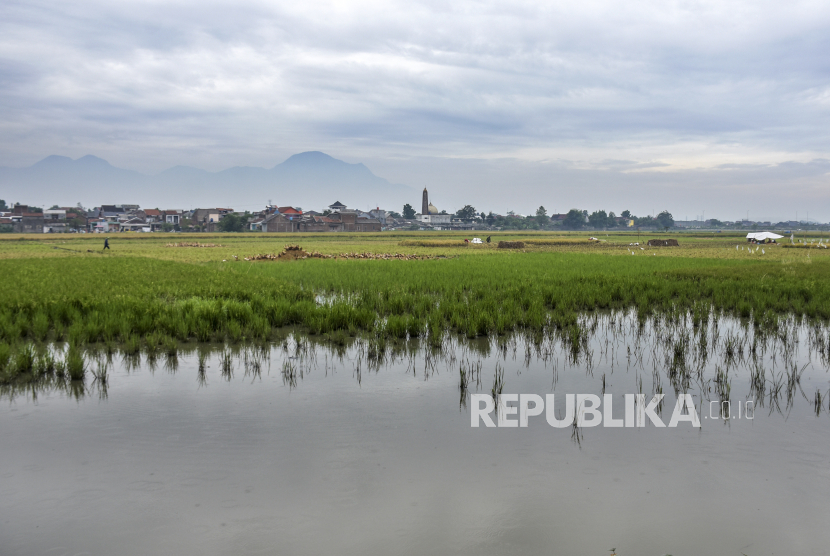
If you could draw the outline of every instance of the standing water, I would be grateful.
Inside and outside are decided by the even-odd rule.
[[[733,320],[638,321],[632,314],[583,317],[574,329],[550,336],[516,336],[471,340],[448,339],[438,351],[425,343],[358,340],[323,345],[294,334],[275,346],[184,352],[173,358],[123,358],[87,353],[89,369],[108,368],[106,379],[89,375],[83,384],[48,382],[40,388],[6,389],[0,416],[0,552],[11,555],[284,554],[300,555],[547,554],[623,555],[782,554],[827,554],[830,549],[830,481],[828,329],[786,320],[769,335]],[[555,395],[556,417],[564,418],[566,394],[612,395],[614,419],[625,420],[625,394],[666,395],[654,412],[668,425],[679,395],[690,394],[701,424],[659,428],[648,418],[644,427],[550,426],[544,413],[528,417],[528,426],[488,426],[473,413],[483,405],[476,394],[495,395],[510,421],[511,394]],[[496,409],[488,417],[499,423]]]

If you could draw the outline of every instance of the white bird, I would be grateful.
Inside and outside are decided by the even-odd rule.
[[[644,250],[644,248],[640,247],[640,250]]]
[[[739,245],[736,245],[736,251],[739,250]]]
[[[765,254],[765,250],[763,248],[762,250],[762,254]]]

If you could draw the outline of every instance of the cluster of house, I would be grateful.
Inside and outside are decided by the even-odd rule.
[[[212,232],[221,230],[220,222],[229,215],[233,214],[242,219],[242,225],[252,231],[271,232],[358,232],[381,231],[393,222],[386,211],[379,209],[368,212],[350,209],[338,201],[330,206],[325,213],[310,211],[303,212],[300,208],[270,205],[258,213],[238,213],[230,208],[217,208],[186,210],[143,209],[136,205],[104,205],[88,210],[77,207],[64,207],[42,210],[17,203],[9,212],[0,212],[0,225],[9,225],[14,233],[57,233],[70,232],[93,233],[170,231],[175,230]]]
[[[46,210],[41,210],[26,205],[16,204],[11,211],[0,213],[0,225],[10,225],[15,233],[106,232],[131,231],[142,231],[149,232],[175,228],[179,225],[187,211],[174,210],[142,209],[137,205],[105,205],[89,210],[78,207],[56,207]]]
[[[248,223],[251,231],[278,232],[363,232],[380,231],[388,226],[391,220],[387,212],[378,208],[368,212],[351,209],[338,201],[328,207],[328,211],[322,213],[311,210],[304,212],[300,208],[290,207],[281,207],[270,205],[251,219]]]

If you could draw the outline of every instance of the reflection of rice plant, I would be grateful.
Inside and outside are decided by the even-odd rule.
[[[467,371],[463,363],[459,366],[459,386],[460,394],[459,407],[466,407],[467,392],[469,380],[469,376]]]
[[[768,391],[768,399],[770,411],[771,412],[775,410],[781,413],[780,402],[781,393],[784,388],[784,379],[781,373],[777,377],[773,371]]]
[[[714,382],[716,386],[716,393],[721,401],[730,401],[731,385],[731,381],[728,375],[728,367],[717,366]]]
[[[581,447],[581,442],[583,438],[583,433],[579,425],[579,416],[583,408],[581,406],[576,408],[571,425],[571,440],[579,446]]]
[[[197,380],[200,387],[207,385],[206,371],[207,365],[208,351],[199,348],[198,353],[198,361]]]
[[[229,350],[225,350],[220,356],[219,363],[220,361],[220,371],[222,375],[226,380],[230,381],[233,376],[233,358],[232,354]]]
[[[106,364],[99,363],[98,367],[96,371],[91,371],[92,376],[93,374],[94,379],[93,381],[98,383],[104,386],[108,385],[108,369]]]
[[[493,385],[491,389],[491,395],[495,403],[498,409],[499,403],[499,399],[503,389],[504,385],[504,370],[498,362],[496,365]]]
[[[830,397],[830,391],[826,394],[822,394],[820,390],[816,390],[813,402],[813,406],[814,412],[816,416],[820,416],[823,409],[824,400]],[[830,411],[830,408],[827,409]]]
[[[283,363],[282,371],[283,383],[284,385],[288,385],[290,389],[296,388],[297,380],[297,368],[292,361],[286,359]]]

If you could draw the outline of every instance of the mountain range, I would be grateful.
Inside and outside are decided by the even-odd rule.
[[[113,166],[103,159],[89,155],[74,160],[64,156],[50,156],[27,168],[0,168],[0,199],[23,204],[73,206],[80,201],[85,205],[96,206],[103,204],[137,204],[146,208],[173,208],[228,207],[237,210],[258,210],[270,202],[282,206],[299,206],[305,209],[321,210],[338,200],[351,208],[367,209],[377,207],[400,211],[404,203],[418,204],[421,194],[408,186],[392,183],[375,175],[362,163],[350,164],[320,152],[312,151],[296,154],[270,169],[255,167],[233,167],[216,173],[185,166],[176,166],[155,175],[149,175]]]

